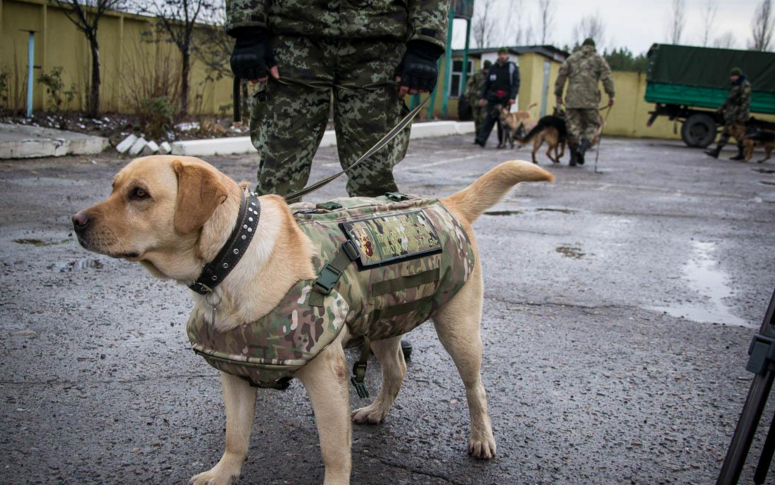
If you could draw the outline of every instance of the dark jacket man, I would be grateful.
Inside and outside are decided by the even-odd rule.
[[[487,104],[487,115],[474,143],[484,147],[492,129],[499,120],[500,110],[514,104],[519,90],[520,82],[519,70],[516,64],[509,61],[508,51],[505,47],[498,50],[498,61],[490,67],[480,97],[480,105]],[[502,130],[499,123],[499,148],[505,146],[501,134]]]

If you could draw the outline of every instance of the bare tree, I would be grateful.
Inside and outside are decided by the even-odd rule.
[[[713,42],[713,47],[730,49],[735,47],[736,41],[734,35],[731,31],[728,31],[723,34],[717,37]]]
[[[597,46],[602,47],[605,42],[605,25],[599,13],[592,15],[588,15],[582,18],[575,26],[573,32],[573,36],[577,44],[580,45],[585,39],[590,38],[594,40]]]
[[[686,0],[672,0],[668,28],[669,28],[668,35],[668,40],[674,44],[679,44],[681,40],[686,22]]]
[[[194,49],[195,33],[195,24],[200,23],[216,23],[223,10],[222,2],[215,0],[150,0],[147,11],[158,19],[157,28],[167,34],[171,42],[175,44],[181,55],[181,74],[180,103],[181,113],[186,114],[188,109],[190,88],[189,82],[191,67],[191,54]]]
[[[97,117],[100,103],[101,67],[99,44],[97,35],[100,21],[105,13],[111,10],[119,10],[125,6],[124,0],[50,0],[52,4],[58,6],[69,20],[85,35],[89,44],[91,59],[91,71],[87,109],[88,116]]]
[[[540,33],[540,43],[545,46],[550,40],[550,32],[553,26],[556,7],[555,0],[538,0]]]
[[[703,11],[702,22],[702,47],[708,47],[711,43],[712,39],[711,36],[715,30],[715,26],[718,9],[718,0],[706,0]]]
[[[475,43],[479,48],[491,46],[496,40],[496,36],[498,29],[497,13],[494,11],[497,0],[481,0],[475,3],[475,7],[476,11],[472,20],[472,33]]]
[[[773,35],[774,22],[773,17],[771,0],[763,0],[756,8],[752,22],[752,38],[748,49],[760,51],[766,51],[770,49]]]

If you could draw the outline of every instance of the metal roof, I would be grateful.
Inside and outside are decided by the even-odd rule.
[[[506,46],[509,52],[517,56],[528,53],[536,53],[557,61],[562,63],[570,54],[551,45],[533,45],[531,46]],[[488,47],[484,48],[469,49],[469,55],[477,57],[487,53],[496,53],[502,47]],[[464,49],[456,49],[451,53],[462,56],[464,53]]]

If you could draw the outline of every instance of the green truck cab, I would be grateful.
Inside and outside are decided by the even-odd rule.
[[[648,127],[660,116],[666,116],[671,120],[682,122],[681,137],[688,147],[707,147],[715,140],[719,127],[723,125],[723,120],[714,112],[725,102],[730,86],[729,74],[733,67],[740,67],[747,76],[753,87],[751,106],[751,125],[774,130],[775,124],[755,118],[755,114],[766,115],[775,115],[775,53],[664,44],[654,44],[647,55],[649,59],[645,100],[656,105],[648,122]]]

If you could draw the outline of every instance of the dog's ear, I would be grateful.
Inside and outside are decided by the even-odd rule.
[[[201,228],[210,218],[214,212],[227,198],[227,189],[220,179],[217,172],[204,166],[193,164],[188,164],[176,160],[172,162],[172,166],[178,177],[178,189],[174,219],[175,230],[181,235],[185,235]]]

